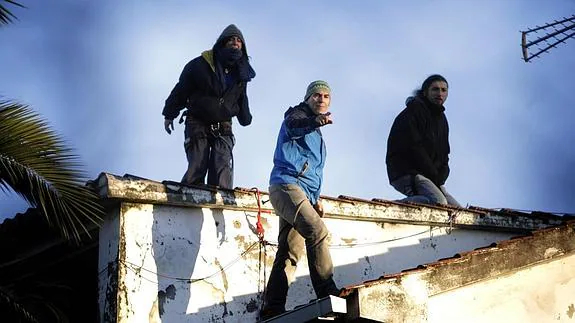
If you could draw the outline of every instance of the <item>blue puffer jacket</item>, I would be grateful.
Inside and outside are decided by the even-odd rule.
[[[318,123],[315,120],[316,116],[307,104],[303,102],[294,107],[290,107],[285,113],[283,122],[279,133],[273,160],[274,166],[271,173],[270,184],[296,184],[300,186],[312,204],[314,204],[318,201],[322,184],[323,170],[326,158],[326,149]]]

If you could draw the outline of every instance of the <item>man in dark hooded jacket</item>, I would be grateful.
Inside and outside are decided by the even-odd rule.
[[[245,40],[241,32],[235,25],[231,24],[223,30],[212,49],[206,51],[186,64],[177,83],[166,100],[163,110],[165,130],[170,134],[174,128],[173,121],[179,114],[182,109],[187,108],[179,122],[185,117],[185,141],[184,145],[188,162],[188,168],[182,179],[183,184],[204,184],[206,172],[208,176],[207,184],[219,186],[223,188],[233,188],[233,149],[235,140],[232,130],[232,118],[236,116],[241,126],[248,126],[252,121],[246,89],[248,82],[255,77],[255,72],[249,64]]]
[[[436,74],[428,77],[416,92],[414,97],[409,97],[406,101],[406,107],[396,118],[393,124],[388,138],[386,162],[389,181],[395,189],[407,196],[403,201],[407,201],[430,204],[445,204],[460,206],[458,202],[448,193],[444,186],[450,171],[448,163],[450,150],[448,137],[449,129],[445,113],[444,104],[448,95],[448,82],[443,76]]]

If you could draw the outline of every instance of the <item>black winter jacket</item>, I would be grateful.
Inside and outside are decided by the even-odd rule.
[[[416,97],[408,103],[406,108],[397,116],[392,126],[388,139],[386,161],[389,181],[391,182],[405,175],[413,175],[420,174],[428,178],[439,186],[444,184],[449,174],[448,157],[450,150],[448,138],[449,129],[448,122],[444,113],[445,108],[432,103],[424,97]]]
[[[189,62],[184,68],[177,83],[166,100],[162,114],[169,119],[175,119],[183,108],[187,108],[190,115],[208,124],[226,121],[230,121],[235,115],[242,126],[246,126],[250,124],[252,120],[246,90],[246,82],[235,82],[233,86],[224,91],[215,71],[215,64],[212,50],[203,51],[202,55]]]

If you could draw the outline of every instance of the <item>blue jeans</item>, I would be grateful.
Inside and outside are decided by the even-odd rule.
[[[297,184],[283,184],[281,185],[271,185],[269,189],[270,195],[270,200],[279,219],[278,248],[267,285],[265,299],[265,308],[279,312],[285,311],[285,305],[289,286],[293,279],[297,264],[304,253],[304,246],[307,254],[310,277],[316,296],[320,298],[330,295],[337,295],[339,291],[333,279],[333,266],[329,248],[329,232],[322,219],[313,207],[303,191]]]
[[[461,207],[461,206],[447,191],[443,185],[438,187],[430,180],[422,175],[419,174],[415,175],[405,175],[390,183],[396,190],[407,196],[407,197],[401,200],[403,202],[412,202],[428,204],[440,204]]]

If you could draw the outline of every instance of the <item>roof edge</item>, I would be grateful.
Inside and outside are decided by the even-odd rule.
[[[514,213],[475,208],[461,208],[446,206],[434,206],[419,204],[409,204],[379,199],[367,200],[344,196],[334,197],[322,196],[325,217],[343,219],[434,226],[438,226],[497,231],[525,232],[563,224],[567,218],[553,215],[535,216],[524,213]],[[202,207],[216,209],[273,212],[268,193],[255,188],[248,189],[244,188],[224,189],[213,186],[202,185],[190,186],[170,181],[158,182],[131,175],[119,176],[107,173],[101,173],[95,182],[96,190],[103,199],[150,204],[159,204],[188,207]]]

